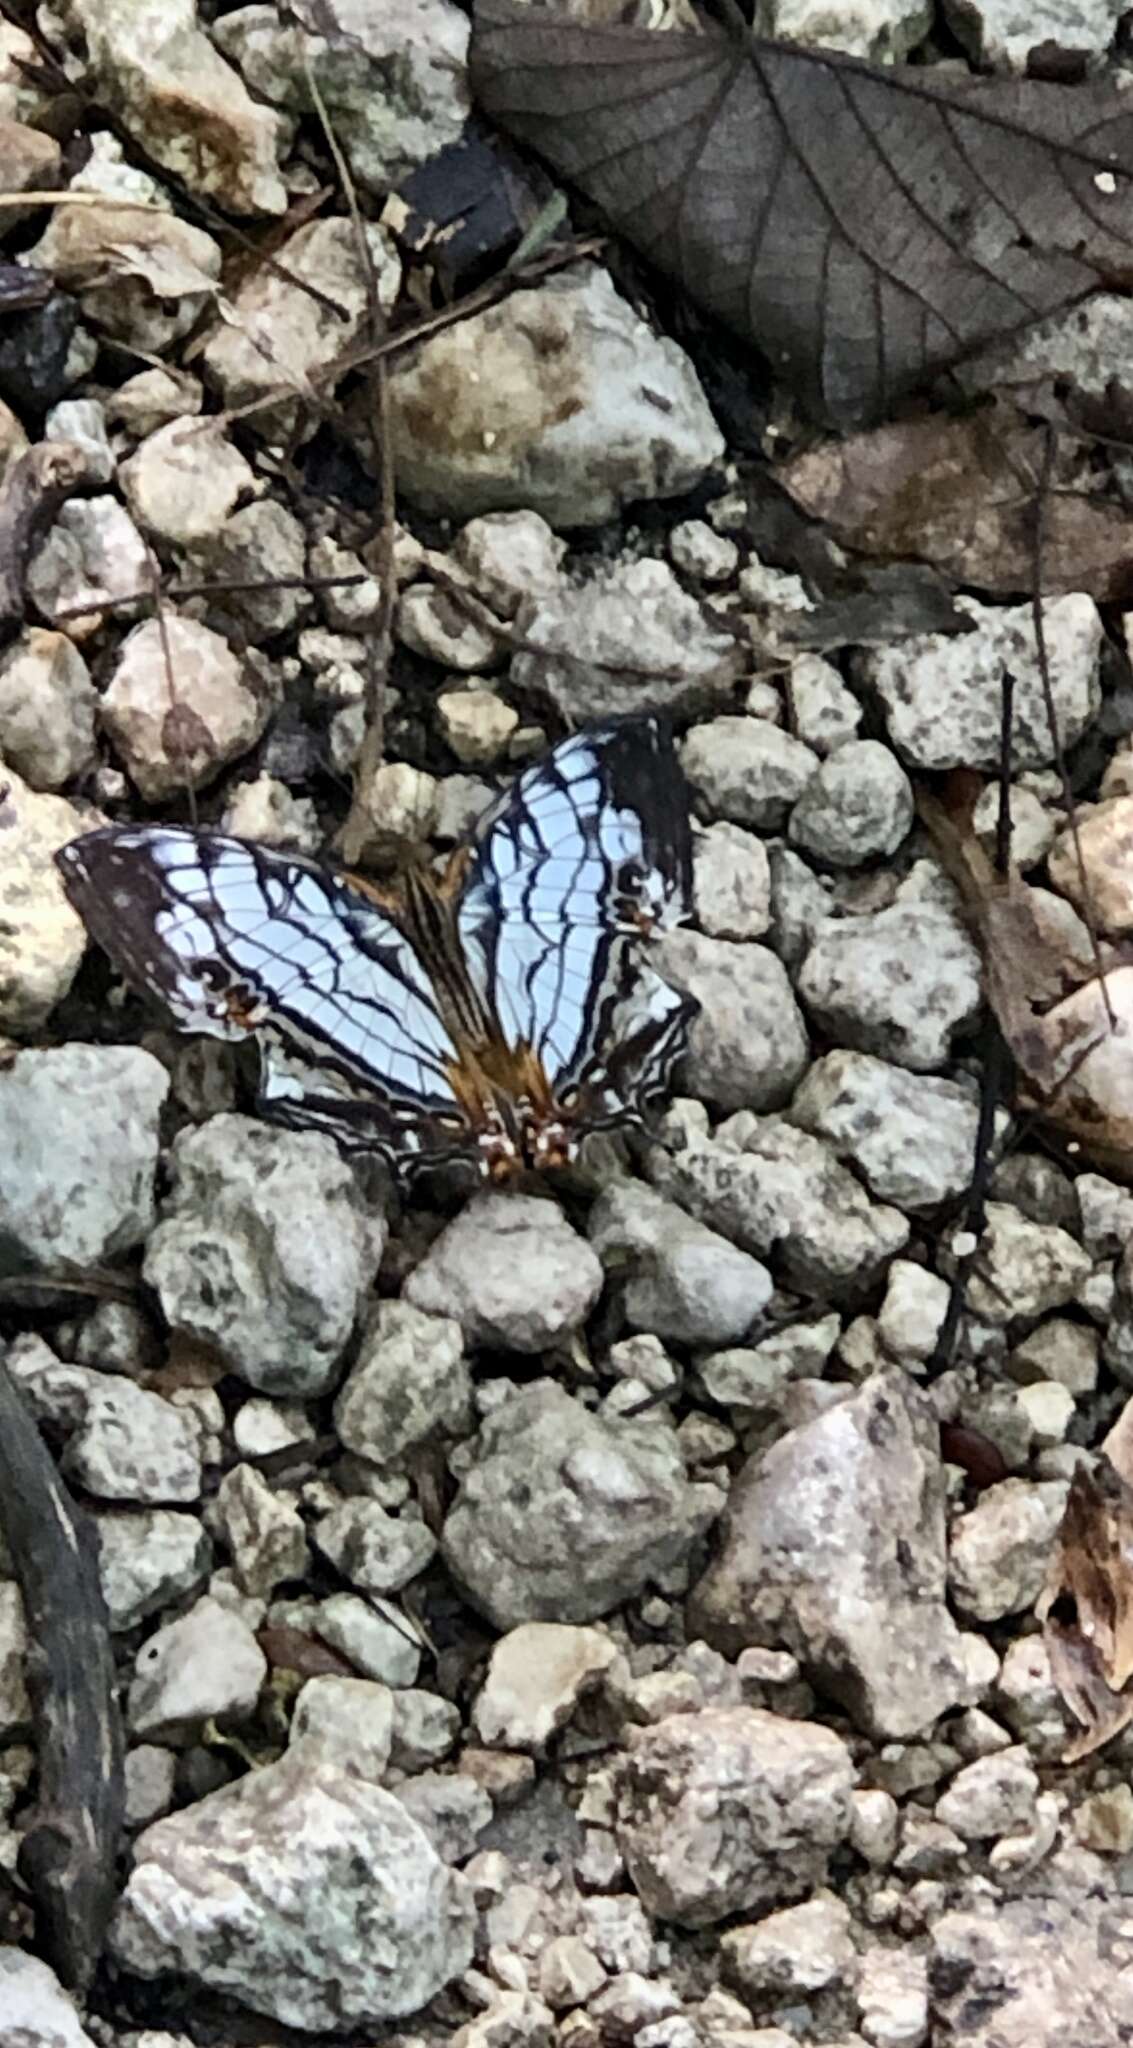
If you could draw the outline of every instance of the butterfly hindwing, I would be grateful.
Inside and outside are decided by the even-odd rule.
[[[647,717],[586,730],[560,743],[546,759],[525,771],[482,821],[456,916],[469,973],[509,1041],[532,1046],[556,1091],[576,1086],[591,1063],[625,971],[624,934],[639,939],[649,931],[680,921],[691,910],[691,863],[686,789],[667,726]]]
[[[372,1141],[381,1147],[422,1118],[460,1116],[448,1075],[457,1053],[420,962],[399,929],[363,892],[317,865],[232,838],[161,825],[97,830],[63,848],[58,858],[68,896],[133,986],[160,999],[182,1028],[236,1040],[262,1024],[267,1027],[266,1101],[281,1114],[304,1093],[298,1081],[270,1058],[273,1039],[316,1077],[331,1074],[344,1102],[359,1087],[374,1107]]]

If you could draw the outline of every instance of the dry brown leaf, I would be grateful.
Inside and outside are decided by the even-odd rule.
[[[1075,1761],[1097,1749],[1133,1719],[1133,1689],[1126,1690],[1133,1673],[1133,1488],[1103,1453],[1093,1471],[1083,1462],[1074,1473],[1048,1577],[1035,1611],[1043,1626],[1054,1683],[1084,1732],[1067,1746],[1065,1761]]]
[[[1133,278],[1133,114],[1127,97],[1101,82],[1071,88],[1027,80],[970,81],[915,68],[880,68],[835,53],[708,28],[698,36],[589,26],[510,0],[477,0],[469,67],[473,88],[484,109],[594,201],[621,232],[715,317],[757,346],[815,416],[844,427],[881,417],[898,394],[980,347],[1083,297],[1104,281],[1122,288]]]
[[[1050,475],[1044,478],[1048,430],[1026,423],[1006,404],[986,407],[965,417],[932,416],[894,423],[839,441],[825,441],[780,466],[776,477],[802,511],[825,522],[841,542],[865,554],[885,558],[911,556],[930,563],[955,581],[992,594],[1028,593],[1034,585],[1035,498],[1043,484],[1042,582],[1045,595],[1083,589],[1100,601],[1128,601],[1133,595],[1133,532],[1127,510],[1095,489],[1088,452],[1073,437],[1060,436]]]

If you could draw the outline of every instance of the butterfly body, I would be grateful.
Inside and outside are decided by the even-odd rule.
[[[441,878],[414,866],[397,892],[239,839],[173,826],[110,827],[72,842],[57,856],[67,893],[128,982],[163,1003],[182,1028],[236,1041],[254,1033],[261,1055],[261,1105],[277,1121],[329,1131],[343,1146],[379,1151],[404,1179],[418,1166],[454,1156],[472,1159],[492,1179],[567,1163],[587,1132],[637,1120],[667,1085],[697,1006],[662,980],[644,958],[651,935],[689,914],[691,890],[687,797],[666,728],[649,718],[577,733],[523,775],[483,818],[472,845],[458,850]]]

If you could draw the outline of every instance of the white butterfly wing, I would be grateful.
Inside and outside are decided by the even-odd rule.
[[[458,1119],[461,1113],[448,1076],[457,1051],[439,1013],[425,971],[402,933],[360,889],[307,862],[232,838],[159,825],[98,830],[64,847],[57,857],[67,892],[92,933],[133,986],[159,999],[184,1029],[237,1040],[262,1025],[312,1071],[312,1088],[324,1071],[335,1077],[329,1098],[360,1086],[373,1106],[373,1143],[383,1144],[424,1118]],[[268,1105],[301,1120],[302,1086],[281,1061],[272,1062],[269,1039],[264,1092]],[[355,1107],[351,1127],[362,1128],[366,1109]]]

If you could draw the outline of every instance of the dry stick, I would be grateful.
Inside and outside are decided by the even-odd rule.
[[[314,592],[329,588],[356,587],[371,580],[366,571],[332,576],[275,576],[271,577],[205,580],[195,584],[172,584],[162,594],[171,601],[292,589]],[[155,601],[152,583],[144,587],[100,602],[97,609],[102,612]],[[80,616],[89,616],[92,607],[87,603],[63,608],[51,613],[51,624],[58,624]]]
[[[1093,893],[1086,869],[1077,819],[1077,809],[1055,706],[1045,636],[1042,591],[1044,528],[1044,505],[1057,447],[1057,430],[1048,422],[1043,464],[1035,499],[1032,588],[1031,605],[1036,650],[1046,712],[1072,841],[1082,915],[1088,934],[1093,964],[1110,1032],[1116,1031],[1117,1023],[1110,998],[1093,909]]]
[[[396,491],[391,439],[387,365],[379,356],[369,368],[372,443],[378,471],[378,524],[375,567],[380,594],[377,611],[367,635],[366,683],[363,704],[363,739],[353,774],[353,796],[349,811],[336,841],[346,863],[357,861],[373,826],[367,796],[383,757],[386,690],[392,643],[392,625],[396,595],[396,568],[394,550]],[[388,336],[373,258],[351,173],[333,128],[308,55],[305,59],[306,82],[347,202],[364,271],[370,336],[375,346]]]
[[[115,1695],[108,1615],[99,1577],[96,1537],[92,1525],[71,1501],[8,1366],[0,1359],[0,1520],[24,1604],[28,1630],[27,1677],[34,1712],[38,1765],[36,1814],[19,1850],[19,1871],[34,1899],[38,1944],[66,1987],[79,1992],[86,1988],[100,1956],[107,1922],[116,1897],[116,1859],[124,1815],[122,1735]]]

